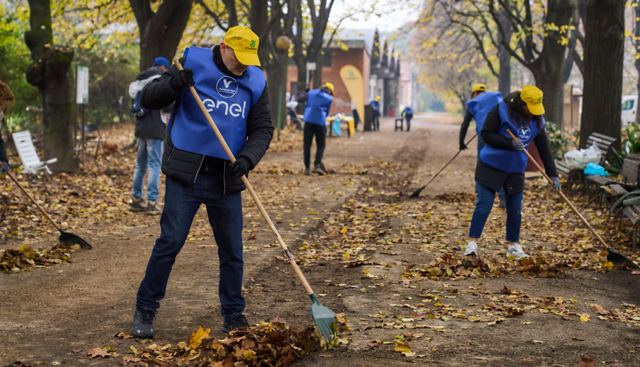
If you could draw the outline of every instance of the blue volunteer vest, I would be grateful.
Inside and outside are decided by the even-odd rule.
[[[508,173],[521,173],[525,171],[528,157],[524,152],[520,151],[507,150],[496,148],[487,144],[480,153],[480,159],[485,163],[495,168]],[[536,123],[532,120],[529,127],[519,127],[510,121],[508,107],[504,101],[499,104],[499,114],[501,121],[500,129],[498,133],[511,139],[510,135],[506,132],[508,128],[514,135],[520,139],[528,151],[528,146],[535,138],[539,131]],[[542,122],[544,128],[545,122],[543,117]]]
[[[330,95],[318,89],[308,91],[308,97],[303,119],[304,118],[304,122],[325,126],[327,114],[331,106],[333,99]]]
[[[188,57],[184,67],[193,69],[194,74],[195,88],[234,156],[238,155],[246,143],[246,131],[247,119],[250,109],[259,99],[266,84],[264,73],[255,66],[249,66],[244,75],[238,78],[233,78],[221,72],[214,62],[212,50],[198,47],[191,47],[184,51]],[[194,153],[227,160],[229,158],[194,98],[189,89],[185,87],[181,93],[181,101],[172,125],[167,128],[171,134],[171,140],[176,148]]]
[[[484,92],[479,95],[468,102],[467,101],[467,106],[468,110],[473,116],[475,120],[476,124],[476,131],[479,135],[487,115],[494,107],[502,101],[502,96],[500,92]]]
[[[405,113],[405,115],[413,115],[413,112],[411,107],[405,107],[404,111]]]

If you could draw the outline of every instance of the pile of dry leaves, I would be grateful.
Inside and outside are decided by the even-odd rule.
[[[176,345],[166,344],[151,344],[145,347],[131,346],[122,359],[121,365],[126,366],[156,365],[169,366],[203,366],[226,367],[273,366],[286,366],[306,355],[321,348],[321,340],[318,336],[315,327],[310,327],[300,331],[296,326],[287,324],[284,320],[277,317],[270,322],[262,322],[249,328],[235,330],[225,339],[210,338],[210,329],[205,329],[201,326],[197,331],[193,333],[187,342],[180,342]],[[118,351],[112,347],[90,349],[87,355],[92,358],[120,357]],[[116,337],[127,338],[132,336],[120,333]]]
[[[27,245],[22,245],[16,250],[12,249],[4,250],[0,250],[0,271],[17,273],[39,267],[47,267],[56,264],[63,264],[73,262],[70,258],[72,253],[81,248],[80,245],[69,246],[59,243],[49,248],[40,248],[36,250]]]

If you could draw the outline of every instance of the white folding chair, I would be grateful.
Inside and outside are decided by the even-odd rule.
[[[54,158],[45,162],[41,161],[38,156],[33,143],[32,137],[29,131],[20,131],[12,134],[13,138],[24,168],[23,173],[35,173],[39,170],[46,170],[50,175],[51,172],[47,165],[57,162],[57,158]]]

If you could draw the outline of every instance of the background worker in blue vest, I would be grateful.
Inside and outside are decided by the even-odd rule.
[[[380,96],[376,96],[374,100],[372,100],[370,104],[372,108],[372,119],[373,119],[372,123],[372,127],[373,131],[379,131],[379,118],[381,115],[381,104],[380,102],[381,98]]]
[[[411,106],[407,105],[409,106],[406,106],[401,114],[401,117],[403,117],[406,119],[407,125],[407,131],[410,131],[410,124],[411,120],[413,117],[413,112]]]
[[[487,87],[483,84],[475,84],[472,88],[471,100],[467,104],[467,108],[460,132],[459,139],[459,149],[464,150],[468,148],[465,143],[466,135],[471,119],[474,119],[476,123],[478,163],[479,161],[480,152],[485,145],[485,143],[480,133],[487,115],[496,105],[502,101],[502,96],[500,92],[485,92]],[[505,197],[504,190],[500,188],[499,195],[499,208],[505,208]],[[475,189],[476,197],[476,203],[478,202],[479,192],[478,182]]]
[[[327,82],[319,89],[311,90],[300,96],[297,100],[299,102],[306,102],[306,105],[303,119],[305,123],[303,135],[304,145],[304,160],[305,168],[304,175],[310,175],[310,164],[311,146],[315,135],[317,147],[313,171],[321,176],[327,174],[322,162],[323,154],[326,142],[326,121],[333,99],[334,91],[334,87],[332,83]]]
[[[242,292],[243,270],[243,255],[242,232],[243,224],[241,191],[245,188],[240,178],[256,166],[268,149],[274,132],[264,73],[257,67],[260,63],[257,53],[259,37],[248,28],[237,26],[229,29],[220,45],[211,49],[189,47],[180,61],[185,70],[179,71],[175,65],[143,89],[141,99],[144,108],[159,109],[175,101],[168,128],[162,161],[162,170],[166,177],[165,203],[160,222],[161,234],[154,247],[137,295],[136,309],[132,323],[134,336],[145,338],[153,337],[154,331],[152,322],[159,307],[159,301],[164,298],[168,280],[173,264],[187,237],[194,217],[202,204],[205,204],[218,248],[219,262],[219,295],[225,332],[249,325],[244,315],[245,301]],[[227,155],[188,88],[194,85],[206,108],[215,122],[237,160],[231,164]]]
[[[545,131],[544,109],[542,103],[543,92],[539,89],[531,86],[524,86],[521,92],[512,92],[488,113],[480,134],[486,143],[480,154],[480,160],[476,166],[475,178],[480,190],[478,201],[471,221],[468,244],[464,256],[475,256],[479,253],[477,244],[492,208],[496,192],[504,187],[505,192],[507,216],[506,224],[507,256],[513,256],[518,259],[528,257],[519,244],[521,221],[521,207],[525,182],[524,172],[527,164],[528,156],[523,152],[533,141],[539,152],[547,174],[551,179],[556,190],[562,189],[560,183]],[[506,131],[511,131],[519,140],[513,140]]]

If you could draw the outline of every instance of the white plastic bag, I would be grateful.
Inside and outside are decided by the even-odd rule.
[[[601,150],[597,146],[595,143],[587,149],[572,150],[564,154],[565,161],[569,167],[574,168],[584,169],[589,163],[599,164],[602,154]]]

